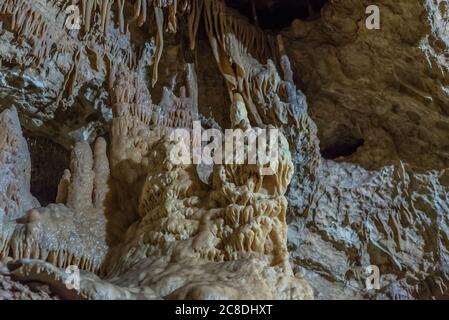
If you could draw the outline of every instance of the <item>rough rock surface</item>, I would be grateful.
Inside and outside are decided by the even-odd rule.
[[[55,299],[49,292],[48,288],[38,287],[40,286],[35,287],[34,290],[29,288],[29,286],[19,283],[21,282],[13,281],[10,277],[0,276],[0,300],[51,300]]]
[[[32,283],[24,284],[12,278],[8,268],[0,260],[0,300],[56,300],[60,298],[52,292],[51,288],[44,284],[36,282],[37,283]]]
[[[447,1],[376,1],[380,9],[381,30],[368,30],[365,26],[365,9],[369,1],[334,1],[324,7],[321,19],[309,22],[296,21],[284,32],[288,46],[287,51],[293,62],[297,82],[308,98],[310,114],[317,124],[322,154],[337,161],[321,160],[318,188],[304,212],[291,212],[289,228],[289,245],[291,256],[314,288],[316,298],[379,298],[402,299],[447,297],[448,269],[448,169],[449,151],[447,73],[447,63],[442,52],[447,52],[447,28],[442,27],[447,18]],[[371,265],[379,266],[381,276],[381,290],[368,292],[365,288],[365,268]]]
[[[57,108],[73,103],[80,87],[89,82],[89,68],[107,70],[107,77],[95,76],[107,89],[112,116],[108,139],[97,138],[91,147],[91,135],[82,135],[72,149],[70,166],[61,177],[54,205],[26,207],[19,219],[2,223],[13,230],[4,235],[1,251],[15,261],[7,265],[12,275],[18,280],[47,283],[65,298],[116,299],[158,298],[181,299],[313,299],[311,288],[303,278],[295,276],[288,260],[286,215],[288,203],[285,194],[294,171],[288,142],[311,125],[301,95],[293,85],[288,57],[282,56],[282,78],[273,62],[265,57],[277,50],[274,40],[227,9],[221,1],[153,3],[139,2],[133,8],[121,0],[113,10],[109,1],[83,1],[84,18],[81,33],[75,35],[62,29],[62,36],[72,47],[56,49],[56,55],[49,51],[55,38],[42,32],[50,25],[52,12],[63,11],[63,4],[55,2],[45,14],[36,2],[10,0],[3,2],[1,9],[4,15],[13,17],[6,28],[23,40],[31,39],[30,50],[26,55],[34,57],[31,64],[39,66],[44,60],[59,60],[57,52],[72,53],[74,60],[63,60],[70,65],[54,101]],[[231,98],[229,117],[227,122],[235,129],[246,130],[284,124],[285,132],[280,134],[279,149],[274,160],[277,169],[266,178],[262,173],[264,164],[217,163],[206,177],[196,165],[175,162],[171,155],[178,146],[171,138],[178,128],[188,133],[203,121],[205,125],[220,126],[208,115],[200,115],[197,74],[191,57],[170,43],[176,40],[176,34],[178,23],[187,23],[189,29],[179,34],[190,37],[190,50],[194,50],[198,25],[203,14],[208,24],[205,29],[220,70],[228,82],[222,91]],[[152,20],[156,39],[146,37],[143,49],[133,42],[124,53],[113,46],[122,38],[140,36],[132,27],[144,25],[147,18]],[[14,125],[6,126],[5,151],[22,139],[16,108],[3,111],[6,116],[11,113]],[[243,75],[221,67],[229,63],[225,55],[238,59],[237,71],[247,68],[246,84],[257,80],[259,85],[248,91],[242,87],[233,88]],[[65,286],[68,277],[64,270],[67,266],[75,266],[82,270],[76,292]],[[223,42],[229,33],[215,26],[219,24],[237,36]],[[245,36],[244,46],[261,55],[255,59],[240,43]],[[21,191],[29,194],[29,175],[28,184],[21,186]],[[148,60],[152,68],[151,78],[147,72]],[[296,127],[287,127],[288,120],[296,123]],[[134,9],[135,18],[128,14],[127,9]],[[149,84],[154,87],[155,95],[150,94]],[[256,36],[258,43],[253,43],[249,36]],[[29,156],[24,148],[19,155]],[[252,125],[248,117],[258,120]],[[149,8],[155,15],[147,14]]]
[[[368,30],[365,25],[367,1],[353,0],[328,1],[318,15],[313,12],[325,2],[299,1],[308,13],[280,33],[259,30],[256,17],[244,18],[241,3],[217,0],[141,1],[83,0],[80,8],[84,18],[79,30],[64,29],[68,2],[15,0],[0,0],[0,256],[12,261],[2,273],[16,280],[49,285],[34,297],[27,288],[1,276],[5,298],[48,297],[48,289],[62,298],[119,299],[215,299],[219,298],[302,299],[388,299],[447,298],[449,278],[449,127],[448,34],[447,27],[448,2],[444,0],[379,0],[381,30]],[[198,119],[204,128],[226,129],[279,128],[282,136],[278,171],[273,176],[261,176],[262,166],[221,164],[207,167],[174,163],[169,155],[177,147],[170,138],[175,129],[191,130]],[[66,165],[51,204],[39,203],[30,193],[31,162],[21,126],[26,129],[28,140],[42,136],[72,151],[70,165]],[[365,270],[369,265],[380,268],[380,290],[367,290]],[[72,265],[81,269],[79,290],[67,289],[65,267]],[[261,18],[268,8],[292,5],[285,1],[258,1]],[[54,177],[41,180],[55,188]],[[14,285],[22,295],[13,294]]]
[[[308,98],[310,114],[317,125],[321,149],[333,159],[343,156],[345,162],[356,163],[367,169],[376,169],[402,161],[421,169],[443,169],[448,167],[449,156],[448,133],[449,124],[448,65],[440,56],[433,57],[431,53],[440,54],[448,50],[447,29],[442,28],[447,2],[443,1],[375,1],[380,10],[380,30],[368,30],[365,25],[366,15],[365,10],[372,2],[344,0],[323,7],[322,19],[306,22],[297,19],[288,30],[284,32],[289,55],[295,68],[296,81]],[[345,146],[348,150],[350,154],[345,154]]]

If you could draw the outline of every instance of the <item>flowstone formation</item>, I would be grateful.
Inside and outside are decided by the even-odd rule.
[[[170,105],[174,110],[165,114],[145,99],[147,91],[133,91],[136,78],[124,76],[123,86],[116,85],[117,94],[128,98],[115,104],[115,114],[111,131],[111,172],[106,154],[106,142],[101,138],[97,139],[93,151],[87,143],[77,143],[72,151],[71,169],[65,172],[58,189],[57,204],[28,210],[26,215],[16,220],[10,238],[5,240],[2,252],[8,252],[16,262],[8,262],[14,276],[22,280],[49,283],[64,297],[77,296],[72,292],[63,292],[63,282],[67,275],[60,269],[75,265],[89,273],[81,274],[81,286],[76,294],[83,298],[102,299],[158,298],[185,299],[274,299],[298,299],[313,298],[307,282],[294,277],[289,263],[286,242],[287,228],[286,221],[287,201],[284,194],[292,176],[293,168],[287,142],[282,139],[278,170],[274,176],[264,179],[259,170],[248,165],[223,165],[214,167],[210,186],[200,182],[196,166],[174,165],[170,159],[170,150],[176,144],[169,136],[171,123],[184,123],[188,128],[195,113],[193,96],[177,98],[173,95]],[[4,140],[8,143],[22,139],[15,109],[3,112],[7,116],[12,113],[12,134]],[[137,186],[140,191],[133,199],[130,194],[125,204],[117,194]],[[115,224],[123,225],[128,219],[134,220],[126,229],[120,230]],[[245,108],[238,93],[234,103]],[[123,209],[135,204],[137,211]],[[107,234],[111,239],[107,257]],[[97,278],[94,273],[103,274],[103,279]],[[131,218],[127,214],[134,214],[138,216]],[[114,236],[121,236],[119,242]],[[111,200],[106,198],[109,191]]]
[[[448,298],[449,247],[448,96],[447,28],[448,4],[446,0],[379,0],[381,30],[368,30],[365,24],[367,1],[354,0],[322,1],[257,0],[250,15],[242,8],[252,1],[194,0],[102,0],[64,1],[0,0],[0,297],[40,299],[390,299]],[[182,140],[172,138],[179,129],[193,136],[195,127],[223,132],[227,129],[242,130],[279,129],[279,149],[274,160],[277,169],[267,176],[264,164],[237,163],[179,163],[174,157]],[[50,179],[29,180],[36,167],[30,159],[43,159],[28,152],[27,139],[40,147],[53,143],[70,155],[70,161],[38,170],[65,168],[57,185]],[[275,18],[271,24],[277,32],[262,30],[272,8],[304,8],[288,29]],[[379,270],[379,289],[366,288],[366,267]],[[49,196],[29,192],[44,189],[29,184],[44,180],[57,196],[47,205]],[[79,270],[79,286],[74,286],[73,274],[65,271]],[[246,152],[252,141],[244,141]]]

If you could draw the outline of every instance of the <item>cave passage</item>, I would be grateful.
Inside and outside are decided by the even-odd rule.
[[[70,160],[70,152],[59,145],[46,138],[42,137],[34,136],[26,132],[23,133],[27,140],[31,159],[31,174],[30,191],[38,200],[43,207],[54,202],[56,198],[58,185],[65,169],[69,168]]]
[[[249,18],[251,22],[257,24],[263,29],[277,31],[290,26],[295,19],[306,20],[319,19],[321,10],[328,0],[226,0],[227,5],[237,10],[242,14]],[[257,14],[255,18],[254,12]]]
[[[364,139],[349,138],[345,138],[338,142],[322,149],[321,152],[323,158],[332,160],[341,157],[348,157],[357,152],[358,148],[364,145]]]

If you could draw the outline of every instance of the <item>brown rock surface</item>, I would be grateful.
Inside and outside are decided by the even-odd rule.
[[[10,299],[58,297],[100,299],[250,299],[392,299],[447,298],[449,278],[449,107],[447,0],[379,0],[381,30],[368,30],[365,25],[367,1],[298,1],[294,4],[303,16],[281,31],[260,30],[270,9],[286,14],[293,4],[291,0],[259,1],[251,14],[245,8],[251,1],[193,0],[136,1],[82,0],[79,7],[84,19],[78,31],[65,28],[67,1],[0,0],[0,256],[11,262],[0,270],[0,297]],[[274,175],[264,176],[260,164],[216,164],[212,166],[175,163],[171,155],[177,146],[170,136],[179,128],[191,133],[197,119],[203,128],[280,129],[280,151],[275,160],[279,165]],[[380,290],[366,290],[364,270],[369,266],[380,268]],[[68,265],[80,268],[80,288],[72,291],[66,286]],[[53,174],[31,177],[36,171],[53,170],[61,177],[58,185]],[[271,26],[280,29],[286,22],[273,19]],[[53,161],[42,160],[46,147]],[[31,158],[21,125],[31,145]]]
[[[447,61],[442,54],[448,50],[447,30],[441,27],[447,10],[442,1],[376,1],[380,9],[381,30],[369,30],[364,26],[368,1],[334,1],[323,8],[321,19],[310,22],[295,21],[289,29],[284,32],[289,55],[293,62],[297,82],[308,98],[310,114],[317,124],[322,154],[330,160],[322,160],[317,188],[310,203],[302,213],[291,212],[289,243],[292,259],[304,270],[317,298],[384,298],[399,299],[447,297],[448,267],[448,183],[449,137],[448,126]],[[378,265],[381,275],[381,290],[368,292],[365,288],[365,268],[371,265]]]

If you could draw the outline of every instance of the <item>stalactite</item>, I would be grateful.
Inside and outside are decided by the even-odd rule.
[[[97,0],[86,0],[88,1],[83,1],[83,5],[87,5],[86,6],[85,10],[83,7],[84,14],[83,19],[84,17],[84,24],[85,32],[87,33],[89,32],[91,28],[92,16],[92,12],[93,12],[95,8],[94,8],[96,1]]]
[[[188,17],[188,24],[191,47],[194,48],[195,40],[202,12],[203,0],[195,1],[188,0],[174,1],[156,1],[140,0],[135,2],[134,9],[134,17],[131,21],[136,21],[138,26],[143,26],[148,20],[147,10],[151,7],[154,11],[155,22],[157,32],[156,39],[157,48],[154,60],[152,85],[154,86],[158,79],[158,67],[164,50],[164,32],[166,27],[168,32],[177,32],[179,15],[190,13]],[[51,47],[57,38],[56,34],[52,32],[47,23],[40,13],[30,6],[29,1],[21,0],[6,0],[1,5],[0,12],[12,14],[12,29],[20,35],[28,36],[33,42],[33,54],[39,63],[49,54]],[[85,34],[90,33],[97,26],[106,36],[109,28],[112,7],[115,0],[81,0],[80,4],[82,19],[82,26]],[[117,17],[119,29],[122,33],[126,33],[125,0],[117,0]],[[131,52],[128,56],[123,57],[123,62],[133,68],[136,62],[135,52]],[[70,92],[70,86],[73,82],[68,77],[64,86]],[[63,7],[59,7],[63,14]],[[58,40],[58,45],[63,42]],[[69,74],[73,75],[73,69]],[[64,33],[64,28],[60,31]]]
[[[124,33],[125,33],[125,23],[124,12],[125,0],[118,0],[117,3],[117,7],[119,22],[119,27],[121,32]]]
[[[193,1],[193,5],[192,6],[191,11],[188,17],[188,25],[190,44],[190,49],[193,50],[195,49],[198,29],[200,20],[202,15],[204,3],[204,0],[196,0],[198,1]]]
[[[247,106],[251,120],[259,126],[264,124],[263,118],[267,118],[267,112],[273,112],[268,106],[272,98],[268,97],[270,91],[278,93],[280,82],[273,59],[278,62],[277,39],[266,34],[258,28],[252,25],[245,19],[228,10],[222,0],[205,0],[205,27],[219,68],[227,82],[230,98],[236,91],[241,93]]]
[[[141,14],[142,4],[142,0],[136,0],[135,4],[134,5],[134,15],[133,20],[135,20],[139,19],[139,18]]]
[[[87,12],[88,2],[90,0],[82,0],[81,3],[81,7],[82,11],[81,9],[82,16],[83,20],[82,18],[83,23],[85,23],[85,17],[87,16]]]
[[[234,34],[240,43],[239,49],[244,53],[251,54],[262,62],[264,62],[270,57],[276,57],[276,42],[275,38],[265,33],[260,29],[255,26],[250,24],[246,19],[232,13],[231,14],[222,0],[205,0],[205,18],[207,19],[206,28],[209,36],[217,39],[224,48],[227,48],[226,37],[227,34]]]
[[[66,78],[57,99],[56,103],[59,104],[62,100],[63,98],[71,96],[74,90],[78,73],[79,63],[81,55],[82,50],[78,49],[74,55],[73,63],[70,70],[66,76]]]
[[[156,41],[157,49],[154,65],[153,68],[153,73],[152,86],[154,87],[157,82],[158,78],[158,68],[162,55],[164,44],[164,34],[163,36],[164,29],[163,31],[164,23],[164,15],[163,10],[159,7],[155,6],[154,8],[154,12],[157,26],[157,43]]]
[[[147,9],[148,11],[147,4],[147,0],[142,0],[141,8],[141,12],[140,16],[138,20],[138,24],[140,27],[146,22],[147,18]]]
[[[38,65],[42,63],[44,58],[49,54],[51,47],[54,43],[57,35],[52,32],[49,32],[49,27],[47,22],[40,12],[38,12],[38,7],[23,0],[5,0],[0,8],[0,13],[11,15],[11,30],[15,32],[19,35],[31,40],[32,44],[32,53]]]
[[[177,31],[177,14],[178,2],[177,0],[173,0],[173,3],[168,6],[168,11],[167,28],[168,32],[172,33],[176,33]]]
[[[101,8],[101,29],[106,35],[108,32],[108,26],[110,17],[110,13],[113,2],[113,0],[103,0]]]

